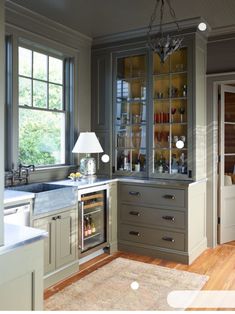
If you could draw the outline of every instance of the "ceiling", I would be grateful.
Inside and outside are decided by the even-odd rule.
[[[13,2],[24,7],[67,26],[84,34],[92,38],[98,37],[131,30],[139,29],[147,26],[154,6],[155,0],[10,0]],[[200,17],[204,18],[209,24],[213,31],[228,32],[228,29],[235,28],[235,0],[171,0],[171,4],[175,11],[178,20]],[[168,13],[164,21],[170,22],[172,21]]]

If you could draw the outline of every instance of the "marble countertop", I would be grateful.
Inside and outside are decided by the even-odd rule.
[[[48,182],[47,183],[62,185],[67,186],[73,186],[78,188],[78,190],[81,189],[99,185],[115,182],[137,183],[148,184],[159,186],[171,187],[180,188],[185,188],[191,185],[196,184],[202,181],[206,181],[206,179],[199,181],[193,182],[195,181],[188,181],[157,179],[143,178],[123,177],[113,178],[102,176],[93,176],[87,177],[74,182],[70,179]],[[9,190],[5,189],[4,194],[4,205],[14,202],[22,201],[36,197],[34,193],[18,191]]]
[[[38,241],[46,237],[47,237],[47,232],[43,230],[33,228],[24,226],[8,224],[4,224],[4,245],[0,247],[0,255],[4,254],[12,250],[25,245],[28,244]]]
[[[10,190],[5,189],[4,192],[4,205],[8,205],[10,203],[15,202],[19,202],[31,199],[35,197],[34,193],[18,191]]]
[[[89,187],[108,183],[115,182],[137,183],[148,184],[159,186],[165,186],[182,187],[183,188],[193,184],[196,184],[202,181],[193,182],[195,181],[182,181],[159,179],[138,178],[126,177],[111,178],[102,176],[95,176],[93,177],[83,178],[77,181],[73,181],[70,179],[61,180],[57,181],[50,182],[50,183],[64,185],[72,186],[76,186],[79,189],[81,189]]]

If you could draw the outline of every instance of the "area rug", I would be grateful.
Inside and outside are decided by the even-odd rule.
[[[130,311],[134,310],[145,311],[149,310],[153,311],[160,310],[175,310],[167,304],[167,294],[173,290],[200,290],[209,278],[203,275],[182,271],[145,263],[122,258],[118,258],[105,265],[57,293],[46,300],[45,299],[44,310],[69,311],[73,310],[82,311],[88,310],[93,311],[100,311],[123,310]]]

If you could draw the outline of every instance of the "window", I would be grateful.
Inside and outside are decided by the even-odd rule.
[[[18,160],[23,164],[33,164],[37,166],[61,165],[66,163],[66,138],[65,133],[67,120],[66,115],[65,94],[64,70],[66,67],[64,58],[59,58],[46,53],[39,52],[24,46],[18,46],[18,97],[19,119],[19,129],[18,135],[19,139],[18,146]]]

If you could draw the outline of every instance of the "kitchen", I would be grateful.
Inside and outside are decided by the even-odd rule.
[[[146,52],[145,31],[121,33],[99,37],[92,41],[91,37],[45,17],[38,11],[34,12],[20,5],[22,1],[1,1],[1,33],[2,47],[6,46],[6,57],[11,57],[14,63],[7,63],[6,88],[15,92],[7,94],[7,103],[14,103],[13,108],[7,107],[6,115],[1,115],[1,151],[6,153],[1,155],[1,194],[9,185],[8,196],[16,192],[19,198],[1,197],[2,206],[9,212],[14,206],[19,214],[23,211],[23,217],[35,231],[35,243],[26,238],[20,242],[30,242],[31,249],[36,260],[29,268],[33,265],[37,279],[35,300],[29,299],[21,308],[42,309],[42,285],[48,288],[74,274],[93,258],[99,261],[101,254],[115,254],[119,251],[191,265],[209,248],[217,247],[217,173],[215,134],[217,110],[212,108],[215,84],[232,83],[234,77],[231,59],[234,41],[231,35],[219,37],[219,31],[208,39],[206,34],[197,31],[197,24],[201,19],[190,17],[187,23],[182,21],[185,46],[162,66],[157,57],[152,59]],[[90,176],[76,179],[77,165],[82,165],[81,153],[89,154],[88,145],[89,140],[85,141],[85,150],[76,150],[71,153],[82,132],[94,131],[102,148],[91,152],[97,159],[97,177]],[[232,178],[230,166],[233,162],[233,152],[226,149],[219,154],[225,163],[219,175]],[[27,290],[16,298],[16,302],[31,292],[32,279],[26,270]],[[223,186],[224,194],[231,193],[223,199],[225,205],[227,197],[233,195],[233,183],[228,180],[230,186]],[[0,243],[4,245],[3,211],[0,211]],[[11,185],[28,183],[25,191],[11,190]],[[35,125],[39,135],[34,142],[29,135]],[[1,105],[4,113],[4,85],[2,84]],[[5,81],[4,61],[2,62],[1,81]],[[33,149],[35,142],[40,149],[35,156]],[[103,162],[100,157],[107,153],[110,159]],[[2,287],[6,288],[8,270]],[[47,100],[45,106],[41,101],[45,94]],[[32,167],[19,167],[19,156],[22,164]],[[4,60],[4,49],[1,49],[1,60]],[[50,69],[54,64],[56,76]],[[67,93],[61,97],[63,88]],[[225,240],[218,243],[229,242],[224,235]],[[37,202],[44,205],[37,208]],[[147,16],[152,12],[150,7]],[[63,98],[64,106],[60,105]],[[3,130],[5,125],[5,139]]]

